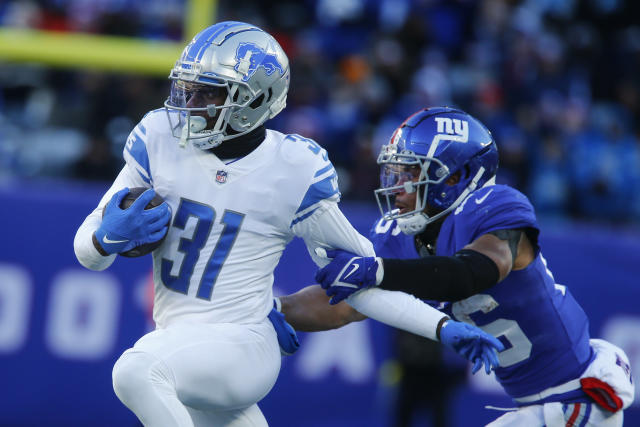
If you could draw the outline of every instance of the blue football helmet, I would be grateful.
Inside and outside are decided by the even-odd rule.
[[[218,146],[224,141],[243,135],[255,129],[267,120],[275,116],[285,107],[290,77],[288,58],[278,43],[272,36],[255,26],[240,22],[228,21],[215,24],[198,33],[187,46],[168,77],[172,80],[171,94],[164,104],[173,134],[183,147],[188,140],[197,148],[208,149]]]
[[[410,116],[394,133],[389,143],[382,147],[378,160],[381,167],[381,188],[375,190],[376,198],[383,217],[387,220],[396,220],[402,231],[407,234],[416,234],[422,232],[427,225],[446,215],[457,207],[475,189],[494,183],[498,165],[498,153],[496,144],[489,130],[475,118],[460,110],[443,107],[424,109]],[[411,193],[416,191],[416,203],[414,209],[401,213],[399,209],[394,209],[395,196],[402,192]],[[448,178],[460,171],[459,181],[452,185],[446,183]]]

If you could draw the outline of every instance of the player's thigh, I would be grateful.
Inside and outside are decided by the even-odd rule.
[[[257,403],[247,408],[228,411],[206,411],[198,410],[188,407],[186,407],[193,421],[194,427],[209,427],[213,426],[234,427],[267,427],[268,424]]]
[[[148,334],[135,344],[134,350],[149,352],[158,357],[170,371],[177,395],[181,402],[196,409],[209,410],[227,410],[249,407],[264,397],[275,383],[280,367],[280,353],[275,332],[269,321],[258,324],[245,325],[229,324],[180,324]]]

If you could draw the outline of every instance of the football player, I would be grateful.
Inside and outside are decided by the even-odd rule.
[[[125,165],[98,205],[78,229],[73,245],[80,264],[92,270],[103,270],[112,264],[117,254],[167,237],[153,253],[154,302],[153,315],[157,327],[120,356],[113,369],[113,387],[120,400],[147,426],[239,425],[267,425],[256,403],[270,391],[280,370],[280,353],[296,350],[295,336],[281,313],[273,310],[273,272],[287,243],[296,236],[304,239],[315,262],[322,266],[328,261],[316,254],[315,249],[343,248],[363,256],[374,256],[372,244],[354,230],[338,208],[339,193],[336,173],[325,151],[314,141],[298,135],[287,135],[265,128],[264,123],[285,108],[290,75],[288,59],[274,38],[255,26],[240,22],[221,22],[202,31],[188,44],[170,73],[171,91],[164,108],[149,112],[131,132],[124,150]],[[494,348],[502,349],[502,343],[477,328],[452,320],[409,294],[373,288],[348,298],[348,303],[364,315],[429,338],[440,340],[487,370],[498,364]],[[128,209],[119,208],[130,187],[149,187]],[[157,192],[165,202],[150,210],[143,209]]]
[[[375,191],[382,217],[371,230],[377,257],[360,257],[346,251],[331,251],[333,261],[318,272],[317,279],[336,303],[360,289],[373,288],[408,292],[422,299],[448,302],[448,310],[455,319],[477,326],[500,339],[507,347],[499,354],[500,366],[495,372],[497,379],[518,407],[495,420],[490,426],[541,426],[574,425],[622,426],[624,409],[632,403],[634,390],[631,381],[628,358],[621,349],[603,340],[590,339],[586,314],[567,288],[556,283],[542,254],[538,239],[540,231],[533,208],[525,196],[513,188],[494,184],[498,163],[498,152],[491,134],[479,121],[462,111],[448,108],[423,109],[411,116],[395,131],[389,144],[382,148],[378,161],[381,166],[381,188]],[[369,275],[358,274],[362,270],[376,272]],[[356,267],[356,273],[344,274]]]

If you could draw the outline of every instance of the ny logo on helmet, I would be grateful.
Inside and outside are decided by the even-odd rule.
[[[277,70],[282,75],[285,71],[274,54],[268,53],[263,49],[253,43],[240,43],[237,49],[235,57],[236,61],[237,61],[234,69],[244,75],[242,81],[248,81],[251,76],[256,72],[259,67],[263,67],[268,77]]]
[[[458,119],[452,119],[448,117],[434,117],[437,124],[437,132],[440,134],[452,135],[455,137],[449,138],[444,135],[440,135],[441,139],[450,139],[459,142],[467,142],[469,135],[469,126],[467,121]]]

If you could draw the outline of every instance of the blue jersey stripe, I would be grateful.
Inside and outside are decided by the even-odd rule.
[[[315,173],[314,177],[318,177],[332,169],[333,169],[333,165],[331,163],[329,164]]]
[[[136,171],[146,184],[151,184],[151,180],[143,174],[138,170],[136,170]]]
[[[131,134],[134,137],[129,139],[125,147],[125,149],[133,158],[145,171],[150,180],[151,176],[149,161],[145,143],[135,131]]]
[[[329,198],[340,193],[334,182],[336,175],[335,173],[311,185],[308,189],[296,213],[298,213],[325,199]]]
[[[312,215],[317,209],[318,208],[316,208],[293,220],[290,226],[291,227],[299,222],[300,222]]]
[[[146,135],[146,130],[145,126],[141,123],[139,123],[137,127],[137,129],[143,134],[141,135]]]

